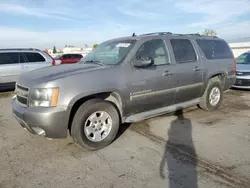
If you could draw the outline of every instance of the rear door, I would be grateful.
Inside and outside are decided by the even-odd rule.
[[[81,60],[83,56],[80,54],[72,54],[72,59],[71,63],[76,63]]]
[[[199,98],[201,94],[203,86],[203,82],[202,75],[203,74],[202,67],[202,63],[197,54],[198,53],[194,45],[194,42],[188,38],[177,38],[173,37],[168,39],[174,56],[173,58],[175,62],[177,67],[176,72],[176,93],[175,103],[177,104],[179,103],[188,101],[194,99]]]
[[[0,53],[0,83],[10,83],[15,82],[18,80],[21,73],[21,67],[20,58],[18,52],[2,52],[4,53]],[[23,58],[22,60],[24,60]]]
[[[71,62],[71,54],[64,54],[63,56],[62,54],[61,60],[61,64],[70,64]]]
[[[21,54],[25,57],[26,61],[26,62],[22,64],[22,72],[27,72],[32,70],[41,68],[46,67],[51,65],[51,63],[50,62],[46,62],[46,61],[45,57],[40,54],[41,53],[35,52],[24,52]]]

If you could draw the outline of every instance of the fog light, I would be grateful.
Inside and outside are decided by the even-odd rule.
[[[32,127],[32,128],[37,134],[41,136],[45,136],[46,134],[44,130],[40,128],[36,127]]]

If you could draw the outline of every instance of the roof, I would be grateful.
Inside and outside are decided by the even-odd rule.
[[[133,35],[125,37],[117,38],[115,38],[108,41],[119,40],[139,40],[143,38],[149,38],[149,37],[151,38],[157,36],[172,36],[183,37],[187,37],[194,38],[192,37],[198,38],[209,39],[213,38],[214,39],[219,39],[218,37],[214,36],[206,36],[195,33],[196,34],[179,34],[168,32],[157,32],[153,33],[149,33],[138,35],[134,35],[134,32]]]
[[[0,51],[41,51],[41,50],[33,48],[8,48],[4,49],[0,49]]]

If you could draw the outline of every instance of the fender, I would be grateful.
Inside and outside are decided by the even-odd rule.
[[[203,94],[207,87],[209,80],[213,78],[213,77],[220,76],[221,81],[222,81],[223,86],[224,88],[225,80],[226,76],[227,76],[226,72],[220,71],[216,72],[215,72],[209,75],[209,77],[205,78],[204,88],[203,89],[202,94]]]

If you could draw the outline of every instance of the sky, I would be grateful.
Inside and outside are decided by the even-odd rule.
[[[141,34],[151,32],[169,31],[175,33],[194,33],[201,32],[205,29],[214,29],[218,34],[218,36],[227,40],[238,40],[242,38],[250,38],[250,0],[154,0],[62,0],[0,0],[0,47],[23,47],[52,48],[54,44],[58,48],[64,47],[66,44],[78,46],[91,45],[113,38],[132,35],[132,33]]]

